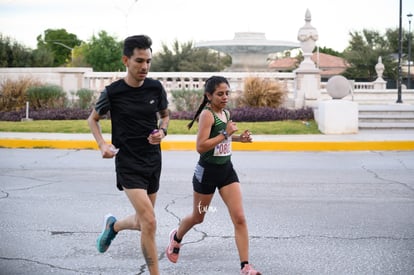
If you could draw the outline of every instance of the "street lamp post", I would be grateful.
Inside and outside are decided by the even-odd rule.
[[[139,0],[134,0],[134,2],[130,5],[126,11],[123,10],[118,7],[117,8],[124,14],[125,18],[125,32],[126,32],[125,36],[126,38],[129,34],[128,27],[128,20],[131,10],[132,12],[133,7],[138,1]]]
[[[71,62],[73,62],[73,51],[74,49],[63,43],[57,41],[53,41],[52,43],[58,45],[59,45],[70,50],[71,52]]]
[[[402,91],[401,87],[402,81],[402,71],[401,67],[402,49],[402,0],[400,0],[399,3],[399,25],[398,44],[398,70],[397,89],[397,99],[396,103],[402,103]]]
[[[407,74],[407,89],[410,89],[410,79],[411,75],[410,71],[411,59],[411,18],[413,15],[414,14],[411,13],[407,14],[407,15],[409,23],[408,43],[408,69]]]

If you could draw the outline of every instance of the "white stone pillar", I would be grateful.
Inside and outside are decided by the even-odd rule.
[[[326,89],[328,93],[332,98],[332,100],[324,100],[318,102],[317,117],[318,129],[325,134],[353,134],[358,133],[358,122],[359,116],[358,103],[342,99],[349,94],[351,89],[349,81],[345,77],[337,75],[330,78],[328,81]]]
[[[317,100],[321,97],[320,86],[320,70],[315,65],[311,58],[312,56],[312,52],[318,39],[318,34],[316,29],[310,24],[311,20],[311,15],[308,8],[305,15],[305,25],[298,31],[298,39],[300,43],[304,58],[304,60],[300,63],[299,68],[295,70],[296,76],[296,88],[294,102],[295,108],[305,107],[303,106],[317,107]]]
[[[318,101],[318,129],[324,134],[354,134],[358,133],[358,103],[346,100],[328,100],[324,101]]]

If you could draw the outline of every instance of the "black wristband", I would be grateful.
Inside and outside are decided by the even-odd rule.
[[[165,128],[159,128],[164,132],[164,136],[167,136],[167,129]]]

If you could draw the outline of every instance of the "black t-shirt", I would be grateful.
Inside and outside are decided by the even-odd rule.
[[[151,131],[157,128],[158,121],[157,112],[168,108],[168,102],[165,90],[160,82],[147,77],[141,87],[131,87],[122,79],[118,80],[107,86],[100,96],[95,108],[99,115],[104,115],[110,110],[112,130],[112,143],[120,150],[116,157],[117,161],[117,168],[127,167],[134,163],[142,157],[143,153],[160,152],[160,145],[150,145],[147,138]]]

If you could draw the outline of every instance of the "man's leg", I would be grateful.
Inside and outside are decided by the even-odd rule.
[[[142,252],[145,258],[146,263],[151,275],[159,275],[158,257],[156,244],[155,240],[156,228],[156,221],[154,209],[153,205],[154,205],[156,197],[156,193],[149,195],[147,194],[147,190],[143,189],[127,189],[123,188],[126,194],[134,208],[136,212],[136,221],[139,222],[139,226],[141,230],[141,246]]]
[[[138,215],[139,214],[134,214],[126,217],[122,219],[116,221],[114,225],[114,230],[117,232],[124,230],[136,230],[141,231],[140,222]],[[149,199],[150,199],[153,206],[154,208],[155,204],[156,196],[157,193],[152,193],[154,194],[149,195]]]

